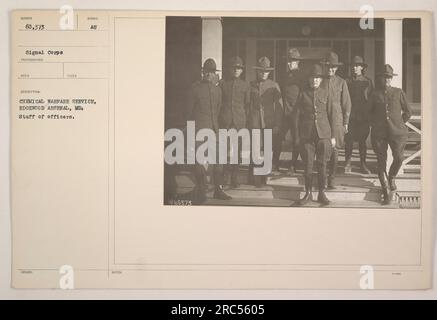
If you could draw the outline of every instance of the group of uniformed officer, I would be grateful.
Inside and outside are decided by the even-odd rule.
[[[378,174],[382,189],[383,204],[390,204],[391,192],[396,190],[395,178],[403,162],[406,142],[408,133],[405,123],[409,119],[411,114],[405,93],[401,89],[392,87],[390,82],[395,75],[391,66],[386,64],[381,72],[377,74],[378,84],[376,90],[370,79],[363,74],[367,66],[362,57],[354,57],[351,64],[353,76],[346,80],[335,74],[341,64],[336,53],[331,52],[318,64],[313,65],[310,75],[305,80],[299,68],[300,61],[304,59],[295,47],[288,51],[288,74],[281,86],[269,78],[269,73],[274,69],[267,57],[261,57],[256,66],[256,80],[250,82],[240,79],[245,67],[240,57],[233,57],[228,63],[231,79],[217,81],[217,70],[215,61],[211,58],[205,61],[202,70],[202,80],[194,83],[191,89],[188,114],[190,119],[195,121],[197,130],[204,128],[212,129],[217,132],[219,128],[230,129],[272,129],[272,172],[279,171],[279,158],[282,143],[289,130],[292,142],[292,158],[289,173],[294,173],[300,155],[304,164],[305,195],[298,203],[303,205],[312,200],[313,181],[312,176],[315,161],[318,173],[318,194],[317,201],[324,205],[330,204],[324,189],[334,189],[338,160],[338,149],[345,147],[345,173],[351,173],[351,159],[354,141],[359,143],[360,168],[363,173],[371,174],[366,162],[366,141],[372,127],[371,136],[372,146],[377,156]],[[224,166],[219,164],[213,164],[213,173],[215,190],[214,198],[225,200],[232,198],[224,192],[225,173],[230,172],[232,187],[239,187],[238,173],[240,168],[236,164]],[[198,204],[206,200],[206,170],[202,164],[196,164],[194,169],[196,184],[195,193]],[[266,183],[266,176],[253,175],[255,165],[252,161],[249,166],[249,183],[259,187]],[[387,150],[388,146],[392,148],[393,162],[388,173],[386,172]]]

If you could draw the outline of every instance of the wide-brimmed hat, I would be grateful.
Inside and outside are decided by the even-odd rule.
[[[341,62],[339,62],[338,55],[334,52],[329,52],[325,57],[324,61],[320,62],[323,64],[330,66],[340,66],[344,64]]]
[[[324,78],[327,76],[323,73],[323,69],[321,65],[319,64],[315,64],[314,66],[313,64],[311,71],[309,75],[310,78]]]
[[[389,64],[385,64],[383,68],[383,71],[376,74],[378,76],[391,77],[396,76],[398,75],[394,73],[394,69]]]
[[[267,57],[263,56],[265,57],[261,57],[258,61],[258,65],[253,67],[256,69],[266,71],[271,71],[275,69],[269,65],[271,64],[270,60]]]
[[[303,60],[303,59],[300,54],[299,50],[296,48],[293,48],[289,49],[287,57],[288,61],[298,61]]]
[[[202,70],[205,71],[221,71],[217,69],[216,63],[214,59],[210,58],[209,58],[207,59],[206,59],[203,65]]]
[[[365,69],[368,65],[364,62],[364,59],[360,56],[354,56],[351,63],[351,66],[358,65],[360,65],[364,67]]]
[[[240,68],[244,68],[243,60],[238,56],[234,56],[236,57],[232,57],[229,61],[229,66],[231,67]]]

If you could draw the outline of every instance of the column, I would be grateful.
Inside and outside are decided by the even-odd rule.
[[[252,67],[256,66],[257,62],[256,57],[256,38],[247,38],[246,41],[246,59],[245,63],[246,67],[246,79],[247,81],[251,81],[256,79],[255,69]]]
[[[202,65],[206,59],[211,58],[215,60],[217,65],[217,69],[222,70],[222,24],[221,17],[202,17]],[[221,79],[222,74],[220,70],[218,73]]]
[[[377,67],[375,64],[375,39],[373,38],[366,37],[364,40],[364,60],[368,65],[364,74],[372,80],[374,85],[375,85],[375,68]],[[369,135],[366,141],[367,146],[369,149],[372,148],[370,135]]]
[[[395,19],[385,19],[385,62],[391,65],[394,69],[394,72],[399,75],[393,78],[392,85],[396,87],[402,88],[402,65],[403,59],[402,55],[403,51],[403,41],[402,18],[397,18]]]
[[[402,65],[403,59],[402,54],[403,52],[402,47],[403,41],[402,18],[385,18],[385,63],[389,64],[393,67],[394,71],[398,76],[393,77],[392,86],[402,88]],[[393,160],[391,148],[388,148],[387,161],[387,173]],[[401,168],[400,174],[403,173]]]
[[[375,81],[375,40],[372,38],[365,38],[364,41],[364,57],[363,57],[368,66],[366,69],[366,76]]]

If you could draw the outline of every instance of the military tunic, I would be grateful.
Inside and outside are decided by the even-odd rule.
[[[337,147],[342,148],[344,144],[344,126],[348,124],[351,111],[351,101],[349,92],[348,87],[346,81],[339,76],[335,75],[326,80],[326,84],[329,91],[332,117],[332,124]]]
[[[391,147],[393,155],[393,162],[390,169],[389,175],[396,176],[401,166],[404,159],[404,151],[408,136],[408,129],[405,123],[411,118],[411,110],[405,94],[401,88],[389,87],[388,88],[375,90],[371,96],[370,101],[371,125],[371,135],[372,145],[377,157],[379,172],[385,172],[386,168],[387,154],[388,145]]]
[[[309,178],[312,174],[315,155],[318,164],[319,176],[319,187],[324,186],[326,178],[326,165],[331,153],[331,139],[335,133],[331,124],[331,114],[328,91],[326,87],[321,87],[313,89],[308,86],[300,93],[297,104],[297,118],[295,125],[296,134],[299,138],[301,146],[301,153],[305,167],[305,175]]]
[[[351,142],[356,141],[365,141],[369,135],[370,129],[370,104],[369,102],[370,96],[373,90],[373,84],[371,80],[363,75],[361,75],[354,78],[348,79],[347,82],[349,92],[351,100],[351,110],[348,129],[348,133],[345,138]]]
[[[291,70],[288,74],[286,79],[282,87],[283,98],[284,106],[284,110],[285,114],[284,119],[282,126],[282,131],[281,136],[283,140],[287,133],[292,127],[295,120],[297,105],[297,101],[299,96],[303,81],[302,76],[300,70]],[[294,145],[295,138],[292,129],[291,131],[292,145]]]
[[[247,126],[247,116],[250,105],[250,96],[251,92],[249,83],[241,79],[240,78],[220,82],[220,86],[222,90],[222,107],[220,115],[220,123],[223,128],[236,128],[238,130]]]
[[[280,130],[284,113],[282,97],[280,88],[278,84],[272,80],[268,79],[263,81],[253,81],[250,83],[251,89],[251,98],[248,125],[250,129],[273,129],[272,138],[273,158],[272,156],[273,165],[278,165],[281,148],[281,141]]]
[[[212,82],[202,80],[194,83],[192,86],[188,96],[187,111],[187,121],[194,121],[196,130],[197,131],[201,129],[213,129],[217,134],[220,127],[219,122],[219,116],[222,105],[222,91],[220,87]],[[206,190],[206,171],[203,165],[196,162],[194,169],[194,174],[196,181],[196,186],[201,189]],[[218,186],[223,184],[223,165],[217,163],[218,155],[215,155],[217,164],[211,164],[213,171],[214,184]],[[204,142],[196,142],[196,149],[201,144]],[[219,150],[218,145],[216,150]]]
[[[250,96],[251,92],[249,83],[239,78],[220,82],[220,86],[222,90],[222,106],[219,120],[221,127],[227,129],[234,128],[238,130],[243,128],[247,128],[247,115],[249,111],[250,103]],[[238,164],[229,164],[226,168],[231,174],[231,180],[233,185],[238,185],[238,176],[239,168]],[[238,141],[238,163],[242,163],[242,149],[243,145],[240,139]],[[229,145],[228,152],[228,159],[230,160],[231,147]]]
[[[191,88],[188,97],[187,108],[188,106],[187,115],[187,120],[195,121],[196,130],[207,128],[217,131],[219,128],[219,116],[222,105],[222,91],[220,87],[208,81],[202,80],[194,83]]]

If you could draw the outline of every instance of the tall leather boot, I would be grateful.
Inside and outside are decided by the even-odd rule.
[[[388,184],[391,191],[393,191],[397,190],[397,187],[395,181],[395,176],[389,175],[388,178]]]
[[[385,205],[389,205],[391,202],[391,194],[388,186],[387,177],[386,179],[387,174],[384,172],[379,172],[378,175],[379,180],[381,185],[382,191],[382,197],[383,195],[382,204]]]
[[[207,180],[205,168],[201,165],[197,164],[194,170],[195,183],[195,187],[193,191],[193,204],[201,204],[207,201]]]
[[[351,158],[346,158],[345,161],[345,173],[351,173],[352,169],[351,168]]]
[[[310,174],[305,176],[305,195],[299,200],[298,204],[302,206],[313,200],[312,191],[312,174]]]
[[[232,199],[232,197],[225,193],[225,192],[222,185],[216,185],[213,197],[216,199],[223,200],[228,200]]]
[[[317,201],[323,205],[328,205],[332,202],[327,198],[325,191],[326,181],[326,168],[323,168],[323,166],[319,166],[318,179],[319,190],[318,191],[318,196]]]
[[[345,144],[345,173],[351,173],[352,170],[351,165],[351,161],[353,149],[353,142],[352,142],[348,140]]]
[[[362,173],[367,174],[371,174],[371,172],[366,163],[367,149],[365,142],[365,141],[359,143],[360,164],[360,168]]]
[[[335,182],[336,172],[338,164],[338,151],[335,147],[332,152],[330,161],[328,162],[329,164],[329,173],[327,187],[329,190],[335,189]]]
[[[288,173],[290,175],[294,175],[296,172],[296,167],[298,162],[299,152],[298,150],[293,150],[292,153],[292,159],[291,164],[289,168]]]

